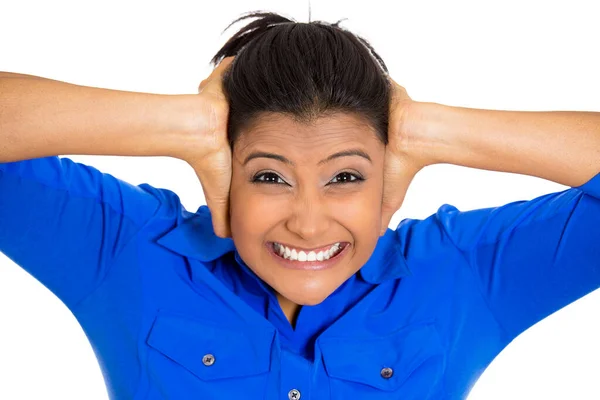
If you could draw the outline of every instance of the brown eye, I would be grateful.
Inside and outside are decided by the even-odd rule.
[[[263,173],[258,174],[253,178],[252,182],[258,183],[275,184],[285,184],[285,181],[282,179],[276,174],[272,172],[265,172]]]
[[[356,174],[355,174],[348,172],[342,172],[334,177],[330,182],[332,184],[337,184],[354,183],[359,182],[364,180],[364,179]]]

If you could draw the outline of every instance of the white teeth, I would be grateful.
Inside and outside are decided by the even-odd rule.
[[[334,255],[340,250],[341,244],[338,242],[331,246],[328,250],[316,252],[312,251],[307,253],[303,251],[298,251],[295,249],[291,249],[278,243],[274,243],[274,251],[284,258],[302,262],[310,261],[321,261],[330,259]]]
[[[307,260],[307,254],[303,251],[299,251],[298,254],[298,261],[299,261],[303,262]]]

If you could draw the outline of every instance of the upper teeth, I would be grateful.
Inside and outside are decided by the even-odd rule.
[[[341,248],[341,244],[338,242],[333,245],[327,250],[318,252],[312,251],[307,252],[300,250],[293,249],[278,243],[274,243],[274,248],[277,253],[281,256],[286,259],[303,262],[308,261],[321,261],[326,260],[332,257]]]

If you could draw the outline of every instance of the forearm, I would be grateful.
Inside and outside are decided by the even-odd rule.
[[[0,73],[0,163],[55,155],[74,154],[139,156],[174,156],[186,143],[190,110],[185,95],[164,95],[129,92],[81,86],[34,76],[6,73]]]
[[[413,151],[428,159],[430,163],[446,163],[482,169],[523,174],[539,177],[572,187],[583,184],[600,171],[600,113],[586,112],[533,112],[482,110],[447,106],[431,103],[415,103],[410,112],[406,129],[410,134],[406,141]]]

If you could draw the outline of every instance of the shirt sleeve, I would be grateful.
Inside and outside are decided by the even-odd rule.
[[[541,196],[529,201],[514,202],[498,207],[462,212],[449,205],[442,206],[438,211],[438,218],[449,237],[461,251],[473,272],[491,311],[502,327],[514,337],[547,316],[600,287],[600,173],[581,186]]]
[[[0,251],[33,276],[56,295],[71,309],[99,286],[122,249],[154,214],[161,203],[152,187],[146,184],[134,186],[89,166],[74,162],[67,158],[48,157],[9,163],[0,163]]]

